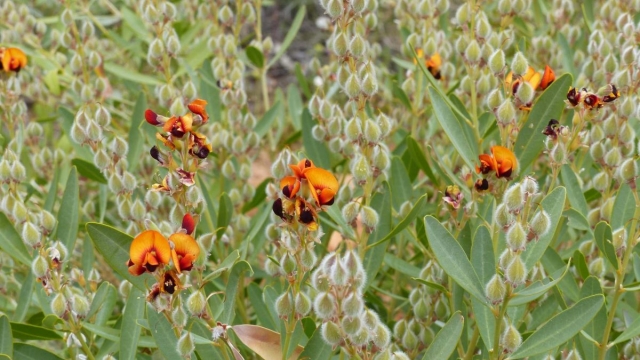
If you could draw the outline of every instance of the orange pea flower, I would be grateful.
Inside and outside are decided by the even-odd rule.
[[[329,171],[319,168],[305,168],[304,174],[311,189],[311,193],[315,200],[318,206],[329,205],[333,204],[335,195],[337,194],[339,184],[335,176]]]
[[[197,124],[199,125],[204,124],[208,121],[209,117],[206,111],[206,107],[207,103],[205,100],[200,99],[196,99],[188,105],[189,110],[193,113],[198,115],[203,119]]]
[[[542,91],[549,87],[555,79],[555,74],[553,70],[547,65],[545,65],[545,69],[542,75],[538,72],[536,72],[534,68],[530,66],[528,67],[527,72],[523,75],[514,79],[512,72],[508,73],[505,79],[505,84],[507,87],[511,87],[512,94],[516,94],[520,84],[524,81],[528,82],[534,90],[538,90]]]
[[[298,177],[294,176],[287,176],[280,180],[280,188],[282,192],[286,197],[291,199],[295,197],[300,188],[301,183]]]
[[[152,230],[147,230],[138,235],[133,241],[130,248],[130,258],[127,263],[129,272],[133,275],[137,276],[147,272],[153,272],[159,267],[169,264],[172,250],[167,240],[159,232]]]
[[[192,269],[193,263],[197,258],[200,252],[200,249],[197,243],[193,237],[187,234],[181,233],[174,233],[169,238],[169,242],[172,246],[171,253],[172,259],[178,273],[181,273],[183,270],[188,271]]]
[[[484,154],[479,155],[480,166],[476,166],[476,172],[478,173],[487,174],[495,170],[497,178],[509,178],[517,168],[517,159],[512,151],[505,147],[501,146],[492,146],[491,151],[492,155]]]
[[[555,74],[553,70],[547,65],[545,65],[545,68],[540,85],[538,89],[542,91],[544,90],[551,85],[551,84],[555,79]]]
[[[426,60],[425,64],[428,70],[432,75],[435,79],[439,80],[442,78],[440,70],[442,64],[442,60],[439,54],[440,53],[436,53]]]
[[[6,72],[12,72],[10,71],[18,72],[27,65],[27,58],[24,52],[17,48],[0,48],[0,70],[4,70]]]

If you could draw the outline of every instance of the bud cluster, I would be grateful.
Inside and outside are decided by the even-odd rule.
[[[355,251],[350,250],[342,255],[334,252],[326,255],[311,277],[312,285],[316,293],[314,297],[313,309],[317,317],[322,320],[321,330],[323,338],[329,345],[344,347],[366,358],[370,358],[374,354],[385,350],[390,346],[391,334],[388,328],[379,318],[376,312],[365,306],[362,292],[365,286],[366,278],[361,259]]]

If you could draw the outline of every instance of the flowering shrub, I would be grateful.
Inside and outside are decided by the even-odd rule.
[[[637,190],[640,68],[640,1],[499,0],[494,2],[435,0],[321,0],[317,2],[115,0],[63,2],[5,0],[0,5],[0,357],[19,359],[382,359],[640,359],[640,198]]]

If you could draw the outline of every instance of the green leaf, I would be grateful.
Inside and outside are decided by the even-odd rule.
[[[146,97],[146,93],[140,93],[134,107],[131,117],[131,122],[128,135],[128,151],[126,157],[128,164],[128,171],[133,172],[135,171],[142,157],[144,145],[144,137],[140,127],[147,122],[144,119],[144,113],[147,107]]]
[[[261,205],[265,200],[267,196],[266,191],[267,186],[275,180],[272,178],[267,178],[261,182],[255,189],[255,194],[251,201],[247,202],[243,205],[241,210],[243,214]]]
[[[620,188],[616,196],[611,217],[611,228],[615,231],[625,226],[633,217],[636,205],[634,194],[628,184],[623,184]]]
[[[426,232],[430,246],[438,262],[445,272],[459,285],[483,304],[488,306],[481,283],[466,254],[460,245],[440,222],[432,216],[429,215],[424,218]]]
[[[14,358],[22,360],[61,360],[63,359],[54,354],[48,351],[32,345],[24,343],[14,343]]]
[[[284,39],[281,44],[279,49],[275,56],[268,62],[267,67],[271,67],[277,61],[282,57],[295,38],[297,33],[300,28],[303,21],[305,17],[306,11],[306,6],[304,5],[299,7],[298,11]]]
[[[107,326],[101,326],[90,323],[83,323],[83,328],[91,332],[96,335],[108,340],[117,342],[121,340],[121,334],[120,329]],[[138,339],[137,346],[147,348],[157,348],[158,346],[153,338],[147,336],[143,336]],[[194,336],[194,342],[202,342],[202,338]],[[147,319],[143,319],[139,321],[144,321],[148,323]],[[210,341],[204,340],[206,343],[210,343]]]
[[[62,339],[62,336],[57,332],[47,328],[24,323],[11,322],[11,326],[12,334],[14,339],[27,340],[57,340]]]
[[[393,156],[391,160],[391,165],[389,183],[393,191],[392,202],[396,210],[399,210],[403,203],[412,197],[413,188],[407,170],[402,161],[399,157]]]
[[[100,285],[95,293],[91,302],[90,308],[86,318],[90,319],[92,317],[98,312],[109,296],[113,290],[115,296],[115,289],[113,285],[106,281],[103,281]]]
[[[451,141],[451,142],[466,164],[470,168],[474,168],[478,155],[477,140],[468,137],[469,132],[468,128],[470,125],[463,119],[456,116],[444,97],[433,87],[429,87],[428,90],[433,106],[435,116],[441,126]]]
[[[326,343],[323,338],[320,327],[318,327],[310,338],[305,347],[299,358],[301,360],[329,360],[333,352],[331,346]]]
[[[13,342],[11,325],[9,320],[6,315],[0,315],[0,354],[6,355],[10,358],[14,357],[13,356]]]
[[[145,22],[135,13],[127,7],[122,7],[124,8],[120,9],[122,18],[125,24],[135,33],[137,38],[149,43],[151,39],[151,35],[145,26]]]
[[[238,261],[232,268],[227,283],[225,294],[224,309],[218,321],[227,324],[231,323],[235,314],[235,302],[237,294],[241,285],[244,286],[243,281],[245,272],[249,272],[249,276],[253,274],[253,270],[247,261]]]
[[[569,262],[566,267],[562,273],[557,276],[551,276],[540,281],[537,281],[526,288],[519,291],[513,295],[513,299],[509,301],[509,306],[517,306],[521,305],[526,304],[538,298],[555,286],[562,280],[567,273],[571,264]]]
[[[431,181],[437,188],[440,183],[439,179],[435,176],[430,166],[424,153],[417,142],[412,136],[408,136],[405,140],[407,147],[405,154],[409,155],[412,162],[414,162],[424,173]]]
[[[217,240],[221,238],[230,222],[232,217],[234,208],[230,198],[225,192],[220,196],[219,203],[219,209],[217,221],[217,227],[216,234]]]
[[[13,316],[13,320],[17,322],[22,322],[25,318],[29,309],[33,293],[34,285],[35,281],[35,277],[31,271],[30,271],[26,277],[20,282],[21,286],[19,295],[17,301],[17,306],[15,312]],[[0,225],[0,234],[4,233]]]
[[[392,93],[394,97],[395,98],[399,100],[411,113],[412,111],[412,106],[411,102],[406,94],[402,88],[397,85],[397,83],[393,83],[395,84],[392,84]]]
[[[369,246],[379,241],[391,231],[392,221],[391,191],[387,182],[383,182],[383,193],[374,193],[370,206],[377,210],[379,217],[377,226],[373,233],[369,236],[368,242]],[[377,246],[366,252],[364,260],[364,267],[366,275],[366,282],[363,291],[373,282],[383,262],[384,256],[387,250],[389,242],[384,242],[382,246]]]
[[[560,345],[572,338],[574,336],[593,319],[605,301],[603,295],[594,295],[585,298],[576,303],[570,308],[558,314],[543,325],[527,338],[517,350],[511,355],[510,359],[518,359],[543,353]]]
[[[262,289],[256,283],[252,282],[247,286],[247,293],[253,309],[260,324],[268,328],[273,330],[277,330],[276,324],[274,322],[265,303],[264,304]]]
[[[393,269],[414,279],[419,277],[420,272],[419,268],[394,255],[390,253],[385,253],[384,258],[384,263]]]
[[[86,178],[103,184],[107,184],[107,180],[97,167],[94,164],[79,158],[76,158],[71,161],[71,164],[77,168],[78,173]]]
[[[615,250],[612,243],[613,236],[612,235],[612,230],[610,225],[604,221],[600,221],[596,226],[594,230],[594,236],[595,242],[598,248],[612,266],[617,270],[618,268],[618,261],[616,255]]]
[[[431,282],[426,280],[414,277],[412,277],[412,280],[416,281],[424,285],[436,290],[444,293],[448,293],[448,290],[443,285],[436,283]]]
[[[141,328],[137,323],[139,319],[143,319],[146,301],[143,293],[138,288],[131,288],[131,289],[127,298],[126,305],[122,318],[123,320],[120,337],[119,360],[136,360],[137,345],[141,330]]]
[[[300,90],[302,91],[306,98],[311,98],[312,94],[307,80],[302,70],[300,63],[296,63],[294,68],[294,72],[299,85]]]
[[[130,282],[135,286],[142,291],[146,291],[145,281],[153,282],[151,275],[132,276],[129,272],[126,264],[129,259],[129,248],[133,238],[127,234],[123,233],[112,227],[103,224],[95,223],[87,223],[86,227],[87,231],[93,242],[95,249],[102,255],[104,259],[111,268],[122,277]]]
[[[252,64],[259,69],[262,69],[264,65],[264,56],[260,50],[253,46],[248,46],[245,50],[247,57]]]
[[[108,63],[104,63],[104,69],[108,72],[117,77],[137,83],[141,84],[157,86],[163,84],[163,82],[154,77],[140,73],[134,70],[129,69],[116,64],[107,62]]]
[[[486,285],[496,273],[495,256],[490,232],[486,226],[480,226],[474,236],[471,252],[471,263],[482,285]],[[495,328],[495,317],[490,308],[472,296],[471,302],[476,321],[476,326],[478,327],[482,340],[486,344],[488,349],[492,347]]]
[[[206,277],[201,281],[204,282],[210,281],[218,277],[225,271],[229,270],[236,262],[240,258],[240,254],[238,250],[235,250],[228,255],[214,270],[208,273]]]
[[[374,243],[367,246],[369,249],[374,247],[389,240],[398,234],[408,226],[422,212],[426,205],[427,194],[420,197],[416,202],[406,217],[401,220],[389,233],[380,240]]]
[[[588,339],[587,338],[589,337],[602,340],[606,328],[607,318],[607,309],[604,305],[597,313],[593,319],[581,332],[580,342],[581,342],[583,350],[583,354],[586,359],[596,359],[599,350],[595,343]],[[592,295],[602,294],[603,292],[599,279],[593,276],[586,277],[580,292],[580,298],[585,298]]]
[[[456,312],[440,331],[436,335],[433,341],[425,353],[422,359],[424,360],[439,359],[448,359],[455,349],[455,348],[462,333],[464,322],[464,317],[458,312]]]
[[[267,132],[271,129],[274,121],[277,117],[278,114],[281,110],[281,102],[276,102],[263,116],[256,124],[253,130],[261,137],[264,137]]]
[[[290,84],[287,88],[287,96],[288,110],[294,129],[299,130],[301,129],[301,118],[303,110],[303,104],[302,99],[300,95],[300,91],[294,84]]]
[[[349,239],[356,239],[356,235],[352,227],[348,224],[347,224],[342,215],[340,210],[336,206],[332,206],[328,208],[329,209],[320,214],[322,216],[326,215],[332,220],[340,227],[339,232],[345,237]]]
[[[560,173],[563,185],[566,187],[569,200],[571,206],[582,214],[582,215],[586,217],[588,212],[588,206],[582,190],[579,183],[577,176],[568,163],[562,166]]]
[[[559,119],[565,106],[564,100],[573,80],[571,74],[564,74],[553,82],[543,93],[535,103],[525,123],[520,128],[516,141],[514,149],[519,162],[519,168],[522,170],[527,169],[539,155],[544,147],[544,143],[545,135],[542,134],[543,129],[548,125],[549,120],[554,119]]]
[[[578,274],[583,280],[588,278],[589,276],[589,272],[588,265],[587,265],[585,257],[580,250],[576,249],[573,254],[573,257],[572,257],[576,270]]]
[[[215,232],[217,224],[217,214],[213,200],[205,184],[206,184],[203,178],[198,174],[198,183],[201,189],[202,194],[206,204],[206,209],[205,214],[202,215],[202,219],[208,227],[210,232]]]
[[[3,250],[5,254],[9,255],[20,262],[29,267],[31,266],[31,256],[26,246],[20,236],[4,213],[0,213],[0,248]]]
[[[302,128],[303,142],[306,154],[317,166],[328,170],[331,166],[330,161],[329,151],[324,142],[320,142],[315,139],[312,134],[312,127],[317,124],[307,109],[305,109],[302,114],[301,121],[302,119]]]
[[[77,238],[79,222],[79,186],[76,166],[71,168],[68,178],[64,193],[61,202],[57,217],[58,223],[55,237],[62,242],[71,254],[74,250]]]
[[[177,342],[178,340],[173,330],[172,324],[168,321],[164,313],[158,313],[152,304],[147,304],[147,318],[149,322],[150,331],[153,338],[154,338],[160,352],[164,357],[166,359],[181,359],[182,357],[177,349]]]
[[[57,197],[57,190],[60,177],[60,168],[56,168],[55,171],[54,177],[51,182],[48,191],[44,205],[44,209],[52,213]]]
[[[631,339],[636,338],[640,335],[640,315],[616,338],[610,345],[615,345]]]
[[[531,269],[542,256],[551,242],[555,235],[556,229],[560,220],[565,201],[566,191],[564,187],[557,187],[542,200],[541,207],[546,211],[550,218],[551,222],[549,230],[545,235],[540,237],[537,241],[530,243],[522,254],[522,259],[525,263],[527,269]]]

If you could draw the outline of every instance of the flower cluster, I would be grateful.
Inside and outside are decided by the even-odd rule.
[[[339,188],[339,184],[335,176],[327,170],[315,167],[312,161],[308,159],[303,159],[298,164],[289,166],[294,175],[282,178],[280,182],[280,189],[283,196],[276,199],[273,205],[273,212],[283,220],[289,223],[300,223],[306,226],[310,231],[314,231],[318,229],[318,211],[321,211],[323,206],[327,206],[332,205]]]
[[[518,102],[518,106],[520,110],[530,110],[532,104],[533,94],[525,96],[522,94],[526,92],[532,93],[532,91],[544,91],[555,79],[555,72],[546,64],[543,74],[536,72],[534,68],[530,66],[527,69],[526,73],[522,75],[513,75],[513,72],[509,72],[506,77],[505,82],[506,87],[510,89],[511,93],[515,96]],[[519,93],[520,88],[523,83],[527,83],[526,87],[530,87]],[[527,99],[527,101],[522,99]]]
[[[17,73],[18,72],[27,65],[27,58],[23,51],[17,48],[10,48],[0,47],[0,71],[10,72],[12,71]]]
[[[159,232],[155,230],[146,230],[135,237],[130,247],[130,258],[127,263],[129,272],[136,277],[147,272],[154,274],[158,281],[151,289],[147,299],[152,302],[159,295],[164,293],[171,295],[183,289],[178,275],[185,271],[191,270],[194,262],[200,254],[200,247],[191,235],[195,228],[195,222],[190,214],[185,214],[181,230],[173,234],[167,239]],[[171,263],[171,267],[167,268]]]
[[[149,109],[145,111],[145,118],[148,123],[157,127],[161,127],[164,133],[157,133],[155,137],[169,149],[169,153],[164,153],[154,145],[150,151],[151,156],[163,166],[168,169],[169,173],[163,180],[161,184],[154,184],[152,189],[173,194],[177,189],[171,182],[171,174],[176,174],[180,183],[186,186],[191,186],[195,184],[195,174],[200,165],[199,161],[207,158],[211,150],[211,146],[204,135],[198,132],[199,127],[207,123],[208,117],[206,110],[206,101],[197,99],[188,105],[190,113],[180,116],[174,115],[168,118],[160,115]],[[183,164],[178,166],[173,157],[172,152],[178,150]]]
[[[581,104],[584,108],[589,110],[600,109],[607,103],[611,103],[620,97],[620,93],[614,84],[609,84],[599,89],[595,94],[586,88],[579,90],[574,87],[570,88],[567,94],[567,103],[572,106],[576,107]]]

